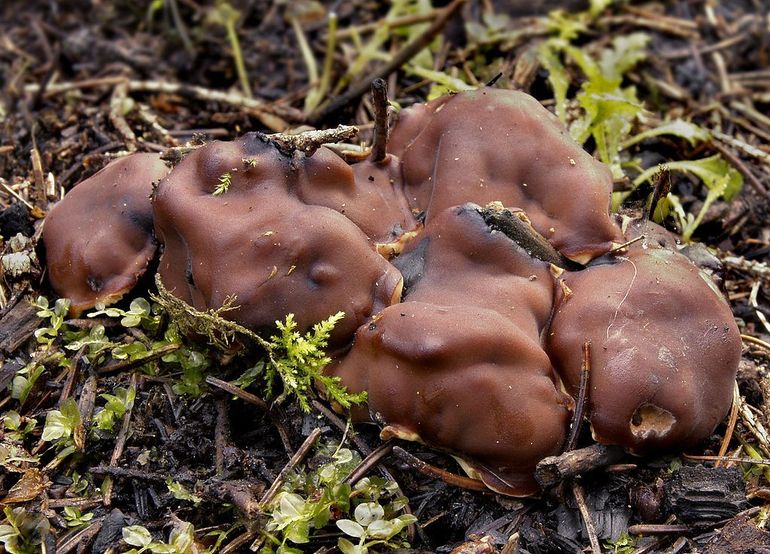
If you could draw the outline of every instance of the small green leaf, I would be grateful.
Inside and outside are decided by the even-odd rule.
[[[356,538],[362,537],[365,533],[365,529],[358,523],[354,521],[347,519],[341,519],[336,522],[337,527],[344,533],[349,536]]]
[[[137,525],[124,527],[122,530],[122,537],[125,542],[130,545],[142,548],[148,547],[152,541],[152,537],[149,531],[145,527]]]

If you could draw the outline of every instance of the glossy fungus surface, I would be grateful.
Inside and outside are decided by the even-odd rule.
[[[383,423],[383,435],[424,442],[455,455],[467,472],[500,493],[522,496],[538,492],[532,475],[538,460],[562,452],[579,388],[584,343],[591,343],[587,413],[595,439],[640,453],[679,448],[706,438],[728,411],[741,347],[738,330],[719,290],[691,260],[704,256],[681,248],[673,234],[649,222],[612,218],[608,210],[612,183],[609,170],[575,144],[559,121],[534,99],[522,93],[485,88],[442,98],[402,110],[384,160],[349,164],[324,146],[309,155],[280,148],[267,136],[252,133],[232,142],[213,142],[188,155],[156,188],[152,207],[156,237],[164,246],[158,270],[167,289],[199,309],[219,308],[231,297],[235,307],[227,316],[257,331],[266,331],[291,312],[302,330],[341,310],[346,315],[333,334],[334,360],[328,369],[354,391],[368,391],[368,406],[354,410],[356,418]],[[79,297],[81,288],[105,290],[109,269],[88,269],[64,287],[60,268],[79,264],[86,233],[72,234],[70,247],[55,244],[70,232],[59,226],[54,209],[47,249],[65,255],[64,261],[49,255],[50,276],[60,295]],[[133,245],[130,267],[146,267],[144,248],[155,248],[146,231],[134,223],[109,223],[132,230],[124,240]],[[154,181],[155,157],[120,183]],[[69,196],[83,203],[74,213],[87,213],[93,205],[83,182]],[[106,242],[100,255],[109,261],[116,251]]]
[[[157,244],[152,234],[153,218],[150,196],[153,184],[165,176],[169,169],[156,154],[134,154],[112,162],[100,171],[80,183],[65,195],[64,199],[53,207],[46,218],[42,236],[45,246],[49,281],[57,293],[71,300],[71,315],[75,316],[98,303],[111,304],[135,286],[155,255]]]

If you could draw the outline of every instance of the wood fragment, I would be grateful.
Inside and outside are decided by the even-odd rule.
[[[259,502],[260,511],[264,509],[273,499],[279,491],[289,473],[294,470],[299,463],[308,455],[311,449],[321,434],[321,430],[316,427],[310,434],[284,467],[269,489],[264,494]]]
[[[624,451],[621,447],[596,444],[587,447],[566,452],[558,456],[547,457],[538,463],[535,470],[535,478],[541,488],[546,489],[562,481],[617,462],[624,456]]]
[[[748,506],[745,491],[745,484],[740,470],[736,468],[710,468],[702,466],[682,466],[664,483],[667,509],[683,523],[700,525],[709,522],[714,523],[733,517]]]
[[[148,352],[139,358],[120,360],[110,363],[98,368],[97,373],[101,375],[134,369],[140,367],[145,364],[159,359],[168,354],[175,352],[181,348],[181,344],[169,344]]]
[[[299,151],[304,152],[306,156],[312,156],[323,144],[345,142],[357,136],[359,130],[356,126],[339,125],[335,128],[322,130],[312,130],[294,134],[280,133],[264,135],[266,139],[272,142],[285,154],[290,155],[295,151]]]
[[[738,417],[741,401],[737,382],[735,382],[733,389],[733,400],[728,421],[727,428],[718,453],[718,458],[724,457],[728,449],[733,436]],[[715,467],[721,467],[721,460],[717,459]]]
[[[115,445],[110,460],[109,467],[116,467],[125,447],[126,442],[128,438],[129,427],[133,410],[133,403],[125,411],[120,430],[117,435]],[[104,506],[110,506],[112,498],[112,484],[111,480],[103,490]],[[140,378],[138,372],[131,375],[130,388],[136,391],[138,387],[139,379]]]
[[[394,454],[410,466],[422,473],[428,476],[440,479],[450,485],[474,491],[487,491],[489,490],[482,481],[455,474],[434,466],[422,460],[398,446],[394,446],[392,450]]]
[[[388,96],[387,85],[384,79],[379,78],[374,80],[371,86],[372,102],[374,113],[374,126],[373,141],[371,151],[371,161],[375,163],[381,163],[387,157],[387,146],[389,129]]]
[[[380,445],[362,460],[350,473],[343,481],[345,483],[354,484],[370,471],[375,466],[380,462],[380,460],[392,452],[393,447],[393,443],[389,441]]]
[[[580,264],[568,259],[559,252],[541,235],[530,224],[522,212],[514,212],[496,205],[490,205],[478,211],[491,228],[504,234],[531,255],[543,261],[568,270],[577,270],[583,268]]]
[[[564,451],[571,451],[576,447],[582,425],[585,412],[591,367],[590,358],[590,341],[585,341],[583,345],[583,357],[581,367],[581,373],[578,394],[574,411],[570,426],[570,431],[565,446]]]
[[[592,554],[601,554],[601,548],[594,523],[587,505],[583,489],[577,482],[573,481],[571,484],[571,489],[580,513],[588,536]]]
[[[0,319],[0,350],[8,353],[16,351],[22,344],[28,340],[39,326],[42,320],[36,314],[38,310],[33,305],[26,301],[20,301]]]

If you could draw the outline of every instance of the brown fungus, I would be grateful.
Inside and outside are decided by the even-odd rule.
[[[404,302],[387,308],[357,332],[353,349],[333,370],[349,387],[369,391],[369,409],[387,424],[384,435],[422,441],[458,454],[467,470],[498,492],[520,496],[532,494],[538,489],[531,474],[537,461],[559,452],[562,446],[571,398],[561,392],[550,362],[540,343],[540,336],[549,321],[554,287],[547,263],[534,259],[502,233],[489,229],[478,206],[470,204],[447,209],[429,221],[420,240],[411,243],[396,262],[411,279]]]
[[[440,98],[429,103],[404,110],[391,136],[391,151],[401,159],[406,194],[413,206],[427,211],[427,220],[449,207],[470,201],[482,205],[495,201],[524,210],[537,231],[546,238],[566,257],[582,263],[608,251],[620,237],[608,214],[612,180],[609,168],[594,159],[570,138],[567,131],[557,118],[530,96],[516,91],[483,88],[478,90]]]
[[[231,297],[237,308],[226,313],[228,317],[255,330],[267,330],[289,313],[294,313],[299,329],[303,330],[339,311],[345,311],[345,317],[335,330],[334,337],[345,341],[374,313],[400,299],[402,276],[390,263],[375,252],[373,245],[361,229],[339,212],[324,206],[304,204],[301,193],[309,188],[307,166],[317,163],[300,152],[288,157],[263,136],[251,133],[233,142],[212,142],[187,156],[158,187],[154,199],[156,232],[164,247],[160,263],[160,275],[168,290],[200,309],[219,308]],[[349,168],[338,156],[323,154],[327,180],[332,173],[351,180]]]
[[[152,234],[153,218],[150,199],[153,183],[164,177],[170,171],[157,154],[134,154],[116,160],[69,191],[62,201],[54,206],[46,218],[42,236],[45,247],[49,281],[58,295],[71,299],[70,314],[75,316],[99,303],[109,304],[118,300],[133,287],[144,273],[155,254],[157,246]]]
[[[570,392],[575,393],[580,377],[581,345],[590,340],[592,347],[589,392],[589,415],[595,439],[606,444],[619,444],[639,453],[680,448],[694,444],[709,435],[724,417],[731,404],[734,378],[741,351],[740,337],[728,305],[707,275],[676,250],[670,233],[651,223],[645,223],[643,228],[631,224],[626,235],[630,239],[643,232],[642,239],[629,246],[626,252],[608,259],[600,259],[583,271],[565,274],[548,337],[547,348]]]
[[[158,271],[167,289],[199,309],[218,308],[232,297],[237,308],[226,315],[257,331],[266,331],[291,312],[302,330],[340,310],[347,315],[334,331],[336,353],[329,370],[354,391],[368,390],[370,404],[355,414],[384,424],[383,435],[419,440],[457,455],[468,472],[504,494],[525,495],[538,492],[532,474],[539,460],[562,450],[580,380],[583,344],[591,341],[588,413],[596,439],[641,453],[693,444],[709,435],[728,409],[740,350],[738,330],[717,288],[684,254],[673,235],[653,224],[611,219],[608,212],[611,184],[610,171],[576,145],[556,118],[526,94],[486,88],[403,109],[384,158],[349,165],[325,146],[297,152],[278,139],[252,133],[232,142],[213,142],[188,155],[157,187],[153,203],[155,233],[164,248]],[[59,294],[78,298],[90,275],[112,275],[114,248],[109,241],[95,243],[87,255],[110,263],[69,277],[66,272],[82,258],[90,227],[82,223],[74,241],[54,210],[45,226],[62,259],[49,258],[49,272]],[[130,217],[112,224],[132,247],[126,288],[135,282],[133,266],[146,266],[145,246],[155,248],[147,229],[139,237]],[[64,200],[87,222],[96,202],[83,182]],[[156,161],[146,158],[115,182],[150,186]],[[58,287],[56,280],[73,280],[77,287]],[[107,194],[133,196],[130,188]]]

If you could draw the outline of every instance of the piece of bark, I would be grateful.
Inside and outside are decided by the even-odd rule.
[[[738,516],[728,522],[703,548],[702,554],[770,554],[770,533],[757,527],[747,516]]]
[[[666,505],[670,512],[676,515],[680,522],[696,524],[719,521],[733,517],[748,506],[744,482],[739,469],[735,468],[712,468],[701,466],[683,466],[665,483]]]
[[[29,338],[39,326],[41,319],[36,315],[37,309],[25,300],[20,300],[0,321],[0,351],[9,352],[13,352]]]
[[[616,462],[623,457],[625,451],[620,447],[595,444],[588,447],[567,452],[557,456],[547,457],[538,463],[535,470],[535,478],[541,488],[546,489],[564,480]]]

